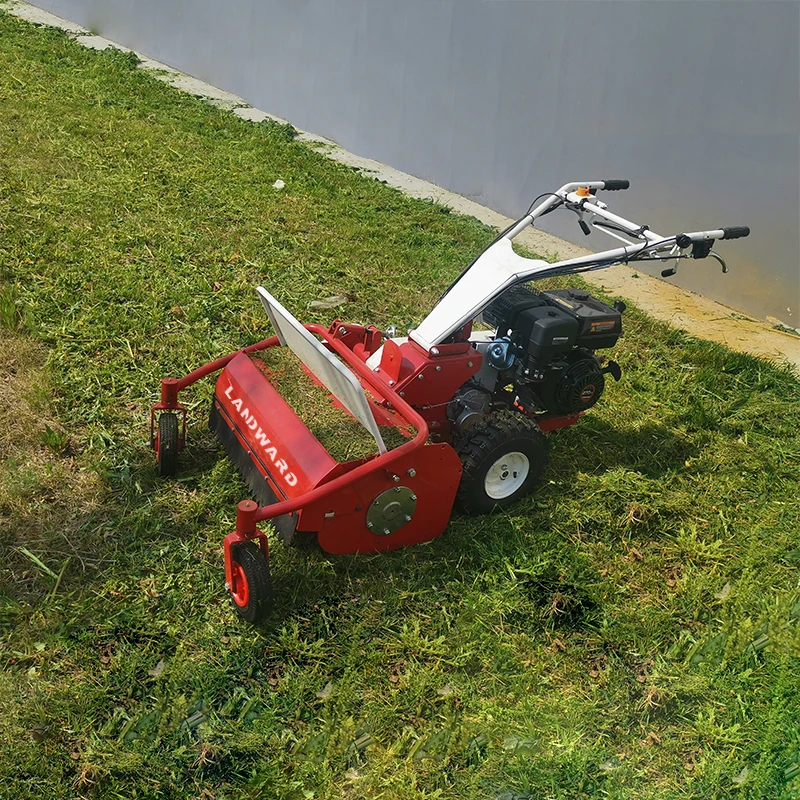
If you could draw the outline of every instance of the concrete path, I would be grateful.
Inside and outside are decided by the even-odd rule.
[[[800,375],[800,336],[778,330],[769,323],[748,317],[724,305],[621,264],[591,276],[590,282],[610,293],[625,298],[654,317],[697,336],[723,344],[734,350],[752,354],[780,364],[790,364]],[[473,216],[485,223],[500,229],[505,228],[512,220],[488,208],[426,181],[401,172],[379,162],[353,154],[328,139],[300,130],[298,138],[329,158],[358,169],[363,174],[385,182],[412,197],[431,199],[449,207],[456,213]],[[245,99],[208,84],[137,52],[141,68],[149,71],[157,78],[180,90],[202,98],[249,121],[258,122],[269,119],[284,123],[288,121],[250,106]],[[20,0],[0,0],[0,8],[35,24],[60,28],[86,47],[101,50],[111,47],[127,52],[131,49],[92,33],[80,26]],[[554,255],[561,259],[586,254],[590,251],[541,231],[529,228],[516,240],[543,255]],[[631,280],[631,274],[637,274],[637,280]]]

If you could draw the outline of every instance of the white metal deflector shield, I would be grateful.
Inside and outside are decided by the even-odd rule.
[[[381,455],[387,451],[363,388],[351,371],[346,367],[263,287],[259,286],[257,291],[281,344],[288,347],[326,387],[351,413],[373,437]]]

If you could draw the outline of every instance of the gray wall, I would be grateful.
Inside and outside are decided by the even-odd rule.
[[[291,120],[296,126],[330,137],[348,149],[429,180],[516,217],[536,194],[575,179],[618,177],[631,179],[631,191],[606,196],[616,209],[664,233],[748,223],[754,230],[750,239],[719,246],[730,257],[731,275],[722,277],[713,262],[684,263],[677,280],[682,284],[758,316],[772,315],[800,327],[800,3],[780,0],[623,2],[584,0],[553,2],[494,0],[61,0],[35,0],[41,6],[198,77],[244,96],[251,104]],[[586,240],[569,217],[559,224],[553,214],[550,231],[603,250],[610,241],[597,232]]]

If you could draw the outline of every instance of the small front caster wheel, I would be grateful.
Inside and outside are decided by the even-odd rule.
[[[460,505],[467,513],[482,514],[491,512],[494,508],[508,506],[530,493],[543,474],[548,462],[548,442],[534,420],[512,412],[505,412],[491,417],[482,425],[472,430],[459,449],[463,470],[457,498]]]
[[[232,601],[240,617],[249,623],[258,623],[265,619],[271,607],[271,583],[269,566],[259,545],[254,541],[247,541],[231,548],[231,565],[232,581],[229,587]]]
[[[159,476],[165,477],[173,475],[176,471],[179,446],[179,426],[177,414],[171,413],[162,413],[159,418],[158,423],[157,455]]]

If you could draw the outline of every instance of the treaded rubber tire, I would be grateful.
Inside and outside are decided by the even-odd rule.
[[[476,515],[490,513],[496,508],[509,506],[531,492],[540,479],[548,464],[549,445],[546,438],[534,420],[513,412],[501,412],[488,418],[482,425],[471,432],[458,448],[463,470],[457,496],[458,505],[467,513]],[[520,487],[507,496],[499,499],[490,497],[485,486],[488,471],[504,454],[519,452],[528,457],[529,471]]]
[[[159,418],[158,425],[158,460],[157,467],[159,476],[166,477],[173,475],[177,469],[177,464],[179,444],[179,427],[177,415],[173,413],[162,413]]]
[[[231,552],[233,572],[238,572],[237,578],[246,582],[246,592],[239,591],[237,598],[236,586],[230,586],[231,600],[237,612],[242,619],[251,623],[259,623],[265,620],[270,611],[272,598],[270,569],[258,544],[252,540],[232,547]]]

